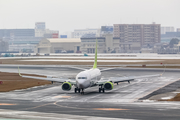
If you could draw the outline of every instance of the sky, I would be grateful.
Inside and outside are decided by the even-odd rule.
[[[100,27],[105,25],[122,24],[151,24],[153,21],[157,24],[161,24],[161,26],[172,26],[176,28],[180,28],[180,0],[0,0],[0,29],[8,29],[31,28],[35,28],[35,22],[45,22],[48,29],[53,30],[59,30],[60,34],[64,32],[70,31],[74,31],[74,29],[97,28],[101,28]]]

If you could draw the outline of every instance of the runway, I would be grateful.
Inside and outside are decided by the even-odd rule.
[[[7,111],[12,110],[19,111],[16,113],[20,113],[25,110],[27,115],[30,119],[34,114],[47,113],[57,114],[54,116],[58,116],[58,114],[62,114],[78,116],[89,116],[94,117],[98,119],[110,118],[127,119],[141,119],[145,120],[160,119],[166,120],[171,119],[177,120],[180,116],[180,102],[166,102],[143,100],[138,100],[144,97],[153,92],[169,84],[179,80],[180,76],[179,74],[180,70],[166,70],[165,74],[161,77],[148,78],[138,79],[130,83],[121,83],[118,85],[114,85],[114,89],[110,91],[106,91],[105,93],[98,93],[98,87],[94,87],[85,89],[85,95],[75,94],[73,87],[71,91],[63,91],[61,88],[61,84],[57,83],[50,85],[43,86],[31,88],[23,90],[19,90],[10,92],[0,93],[0,117],[7,118]],[[63,68],[55,66],[43,67],[45,66],[32,66],[30,67],[25,65],[20,67],[21,73],[37,74],[46,75],[51,75],[59,77],[74,77],[80,70],[73,69],[69,68]],[[105,78],[121,76],[133,76],[144,75],[159,74],[163,72],[163,69],[156,69],[118,68],[120,69],[108,71],[101,74]],[[0,71],[9,72],[17,72],[17,66],[11,66],[0,66]],[[5,103],[10,105],[1,105],[1,103]],[[33,114],[30,112],[38,112]],[[84,119],[83,117],[77,119]]]

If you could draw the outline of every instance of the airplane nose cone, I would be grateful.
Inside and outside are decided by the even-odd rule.
[[[84,82],[82,80],[78,80],[77,82],[78,88],[84,88]]]
[[[79,88],[84,88],[83,84],[79,84]]]

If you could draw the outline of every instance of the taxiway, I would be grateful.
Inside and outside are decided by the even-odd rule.
[[[180,70],[170,69],[172,70],[166,70],[162,77],[147,78],[139,79],[135,80],[129,84],[130,83],[121,83],[118,85],[114,85],[114,89],[110,91],[106,91],[105,93],[98,93],[98,87],[93,87],[85,90],[85,95],[75,94],[73,89],[73,87],[71,91],[63,91],[61,88],[61,84],[57,83],[50,85],[35,87],[23,90],[19,90],[8,92],[0,93],[0,118],[8,118],[12,116],[8,114],[10,110],[13,114],[12,117],[22,119],[24,114],[24,118],[32,118],[38,114],[37,119],[43,119],[43,117],[49,118],[47,117],[57,116],[62,114],[65,116],[64,119],[73,119],[73,117],[79,119],[103,119],[107,118],[126,119],[137,119],[150,120],[154,119],[173,120],[177,120],[180,116],[180,102],[165,102],[144,100],[138,100],[161,88],[179,80],[180,76],[179,74]],[[37,74],[44,75],[51,75],[59,77],[74,77],[80,70],[69,68],[53,66],[46,67],[44,66],[31,66],[21,65],[20,68],[21,73]],[[119,69],[108,71],[102,73],[102,77],[107,78],[111,77],[124,76],[133,76],[144,75],[159,74],[163,72],[163,69],[159,69],[125,68],[119,68]],[[5,72],[17,72],[17,66],[4,66],[0,66],[0,71]],[[48,113],[49,115],[43,116],[44,113]],[[56,119],[59,117],[54,117],[51,119]],[[90,116],[88,117],[82,117],[84,116]],[[69,114],[70,118],[67,117]],[[2,105],[7,104],[9,105]]]

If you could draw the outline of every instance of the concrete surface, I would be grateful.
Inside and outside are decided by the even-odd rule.
[[[68,116],[75,115],[82,116],[82,118],[80,117],[77,119],[87,119],[91,117],[113,118],[124,119],[133,119],[150,120],[155,119],[172,120],[176,120],[180,118],[180,102],[163,102],[151,101],[147,99],[139,100],[139,98],[142,98],[157,90],[180,79],[179,70],[175,70],[171,69],[166,71],[164,75],[161,77],[148,78],[138,79],[130,83],[122,83],[118,85],[114,85],[114,89],[110,91],[106,91],[105,93],[98,93],[98,87],[96,87],[85,89],[85,95],[75,94],[73,90],[69,91],[63,91],[61,88],[61,84],[56,83],[52,85],[47,86],[36,87],[24,90],[19,90],[10,92],[0,93],[0,103],[6,103],[10,105],[0,105],[0,109],[7,111],[5,112],[0,111],[0,117],[9,117],[8,110],[21,111],[28,111],[34,112],[32,116],[36,116],[36,114],[42,113],[42,118],[45,112],[49,114],[45,117],[51,116],[50,112],[51,113],[58,115],[64,114],[68,115],[65,118],[69,119]],[[20,69],[21,73],[26,73],[46,75],[52,75],[62,77],[75,76],[81,70],[72,69],[68,68],[64,68],[53,66],[46,67],[42,66],[21,66]],[[164,69],[142,69],[120,68],[120,69],[108,71],[102,74],[103,78],[122,76],[129,76],[148,75],[162,73]],[[17,66],[8,67],[4,66],[0,66],[0,71],[9,72],[17,72]],[[87,117],[83,118],[83,116],[91,116]],[[21,119],[27,119],[27,117],[22,118]],[[3,115],[6,113],[7,115]]]

